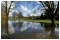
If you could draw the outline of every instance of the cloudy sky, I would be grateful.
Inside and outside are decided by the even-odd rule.
[[[16,2],[15,0],[14,4],[15,6],[14,10],[17,11],[18,11],[18,10],[22,12],[23,16],[27,16],[27,14],[30,14],[32,16],[33,15],[33,11],[37,9],[40,5],[41,4],[37,1],[38,2],[34,1],[29,1],[31,2],[26,1]],[[34,14],[36,16],[41,14],[42,13],[38,12]],[[12,14],[11,12],[10,16]],[[36,5],[37,4],[39,5]]]
[[[9,16],[12,16],[12,14],[14,11],[18,13],[18,11],[21,11],[23,15],[23,16],[27,16],[27,14],[30,14],[32,16],[34,14],[34,16],[41,15],[41,13],[43,13],[43,10],[39,10],[43,8],[42,5],[40,5],[41,3],[37,1],[15,1],[12,4],[11,8],[13,8],[13,9],[11,9],[12,11],[9,13]],[[11,2],[8,2],[8,8]],[[1,2],[2,4],[5,4],[4,2]],[[34,13],[34,11],[36,12]],[[36,10],[36,11],[35,11]]]

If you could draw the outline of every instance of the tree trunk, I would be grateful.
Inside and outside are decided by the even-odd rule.
[[[55,26],[55,18],[54,15],[51,19],[51,26]]]
[[[5,16],[7,16],[6,19],[6,34],[7,38],[9,38],[9,34],[8,25],[8,15]]]
[[[7,0],[6,3],[6,34],[7,38],[9,38],[9,34],[8,27],[8,17],[7,6]]]

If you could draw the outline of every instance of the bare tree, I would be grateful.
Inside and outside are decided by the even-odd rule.
[[[10,5],[9,8],[7,8],[8,5],[7,5],[8,4],[7,1],[4,1],[5,2],[5,4],[3,4],[3,9],[4,9],[3,11],[4,11],[4,13],[2,12],[4,15],[1,16],[4,16],[5,18],[4,20],[5,20],[5,22],[3,20],[4,24],[3,25],[5,24],[6,26],[5,28],[6,28],[5,31],[6,31],[6,36],[9,37],[9,32],[8,32],[8,15],[9,15],[9,12],[11,8],[11,5],[12,5],[12,1]],[[4,16],[4,15],[6,15]],[[2,9],[1,9],[2,10]],[[6,17],[5,16],[6,16]],[[3,18],[2,19],[3,19]]]
[[[19,18],[23,17],[22,12],[18,11],[18,16],[17,14],[18,18]]]
[[[12,13],[13,18],[16,18],[17,16],[17,12],[13,12],[13,15]]]
[[[46,14],[52,15],[50,16],[51,17],[51,24],[53,26],[55,25],[55,19],[57,15],[59,13],[59,0],[57,5],[54,4],[54,1],[39,1],[40,3],[42,3],[43,7],[45,8],[45,12],[48,12],[49,11],[49,13]],[[46,9],[46,7],[48,8]],[[48,9],[48,10],[47,10]]]

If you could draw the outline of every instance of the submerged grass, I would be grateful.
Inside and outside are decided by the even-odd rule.
[[[46,19],[46,20],[39,19],[38,21],[38,19],[34,19],[22,18],[18,19],[20,18],[9,18],[9,20],[22,20],[32,22],[42,22],[47,23],[51,23],[51,20]],[[59,24],[59,21],[55,21],[55,24]]]

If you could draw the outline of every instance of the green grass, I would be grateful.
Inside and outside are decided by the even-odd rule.
[[[20,18],[9,18],[9,20],[15,20],[13,19],[18,20],[22,20],[32,22],[42,22],[47,23],[51,23],[51,20],[47,20],[49,19],[45,20],[39,20],[41,19],[37,20],[39,19],[34,19],[22,18],[18,19]],[[55,24],[59,24],[59,21],[55,21]]]

